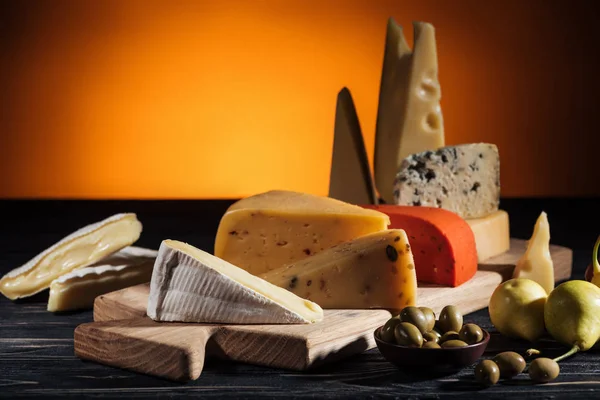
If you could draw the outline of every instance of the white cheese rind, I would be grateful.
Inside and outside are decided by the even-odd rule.
[[[283,289],[269,283],[221,259],[181,242],[168,240],[162,242],[152,275],[147,313],[150,318],[157,321],[166,321],[247,324],[298,324],[315,322],[323,319],[323,310],[316,304],[303,299]]]
[[[142,225],[133,213],[115,215],[97,223],[89,225],[74,232],[42,252],[22,266],[11,271],[0,279],[0,293],[11,299],[16,299],[33,295],[49,287],[53,280],[76,269],[91,265],[111,254],[137,241],[142,231]]]
[[[53,312],[82,309],[91,309],[97,296],[117,290],[150,281],[155,260],[158,252],[154,250],[131,246],[123,249],[105,258],[91,266],[75,270],[52,281],[50,288],[47,310]]]
[[[499,209],[500,185],[500,161],[497,147],[492,144],[480,143],[444,147],[435,151],[427,151],[411,155],[403,161],[394,181],[394,198],[395,204],[402,205],[425,206],[442,208],[454,212],[464,218],[480,218],[491,214]]]

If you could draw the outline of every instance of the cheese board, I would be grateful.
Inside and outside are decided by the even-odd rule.
[[[270,367],[297,370],[306,370],[356,354],[374,347],[373,331],[390,317],[390,312],[383,310],[325,310],[325,319],[317,324],[299,325],[232,325],[154,322],[145,316],[149,293],[149,284],[142,284],[99,296],[94,303],[94,322],[81,325],[75,329],[74,342],[75,353],[78,357],[113,366],[179,381],[194,380],[200,376],[206,357],[215,357]],[[526,240],[512,239],[510,251],[481,263],[475,277],[456,288],[428,285],[418,285],[418,304],[430,307],[437,313],[447,304],[454,304],[464,313],[472,312],[486,307],[493,291],[498,284],[511,277],[515,264],[526,248]],[[556,282],[567,279],[571,276],[572,251],[564,247],[552,245],[550,249],[554,264]]]

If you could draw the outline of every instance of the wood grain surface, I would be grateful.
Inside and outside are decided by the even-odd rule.
[[[229,361],[214,357],[207,359],[200,379],[183,383],[85,361],[75,356],[73,334],[76,326],[93,321],[92,310],[55,314],[46,311],[47,292],[33,298],[14,302],[0,296],[0,399],[41,398],[61,399],[92,397],[111,399],[204,398],[291,399],[320,398],[343,399],[351,398],[502,399],[510,398],[587,400],[600,397],[600,351],[587,351],[561,362],[560,376],[550,384],[533,385],[526,374],[488,388],[475,384],[472,365],[448,376],[415,378],[402,373],[384,359],[376,348],[343,360],[300,372]],[[208,201],[27,201],[0,201],[0,275],[25,262],[40,251],[80,227],[119,212],[134,211],[145,226],[138,245],[157,249],[162,239],[171,238],[188,242],[206,251],[212,251],[215,233],[222,213],[236,200]],[[592,248],[597,237],[600,217],[596,211],[600,198],[582,199],[504,199],[501,206],[511,215],[511,237],[528,238],[541,210],[547,211],[550,221],[553,242],[573,249],[573,279],[582,279],[585,268],[590,262]],[[487,308],[465,316],[465,321],[472,322],[491,332],[491,342],[483,358],[491,358],[498,352],[512,350],[523,354],[533,344],[506,338],[496,333],[490,321]],[[542,350],[544,356],[557,356],[566,348],[548,339],[534,345]]]
[[[199,377],[206,357],[211,356],[236,361],[292,370],[304,370],[360,353],[375,347],[373,331],[392,316],[386,310],[325,310],[325,317],[323,321],[313,324],[279,325],[228,325],[155,322],[146,317],[122,319],[130,316],[131,304],[121,307],[121,301],[131,296],[128,288],[98,298],[95,304],[95,314],[100,318],[117,318],[113,320],[83,324],[77,327],[74,336],[75,354],[81,358],[175,380],[193,380]],[[141,297],[135,301],[136,305],[145,305],[149,292],[148,284],[130,288]],[[144,308],[137,314],[144,314]]]
[[[194,380],[200,376],[206,357],[215,356],[230,360],[292,370],[304,370],[362,352],[374,347],[373,331],[387,320],[391,314],[382,310],[325,310],[324,321],[314,324],[290,325],[227,325],[171,323],[157,323],[144,316],[149,294],[149,284],[143,284],[100,296],[96,300],[94,306],[94,323],[83,324],[74,331],[75,354],[81,358],[175,380]],[[445,305],[453,304],[459,307],[464,314],[487,307],[491,294],[497,285],[511,276],[515,264],[526,248],[526,241],[514,239],[511,243],[511,250],[482,264],[475,277],[468,282],[456,288],[430,286],[418,288],[418,305],[431,307],[438,314]],[[571,276],[572,250],[553,245],[551,251],[555,266],[557,280],[563,280]]]

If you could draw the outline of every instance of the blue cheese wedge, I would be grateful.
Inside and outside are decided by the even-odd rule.
[[[394,180],[394,202],[399,205],[425,206],[441,208],[454,212],[463,218],[478,218],[487,216],[499,210],[500,184],[500,163],[498,150],[495,145],[486,143],[476,143],[444,147],[434,151],[427,151],[411,155],[404,159]]]
[[[76,269],[91,265],[111,254],[136,242],[142,232],[142,225],[134,213],[118,214],[96,223],[86,226],[69,235],[42,252],[22,266],[11,271],[0,279],[0,293],[10,299],[14,299],[31,296],[49,287],[52,281]]]
[[[103,259],[97,263],[88,267],[77,269],[54,280],[51,284],[47,310],[53,312],[83,309],[91,309],[96,297],[100,295],[150,281],[153,268],[158,252],[154,250],[131,246],[123,249]]]
[[[251,274],[221,259],[185,243],[172,240],[165,240],[161,244],[151,280],[147,313],[150,318],[157,321],[171,321],[238,324],[301,324],[317,322],[323,319],[323,310],[316,303],[303,299],[288,291]]]

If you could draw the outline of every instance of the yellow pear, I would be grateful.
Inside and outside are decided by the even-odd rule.
[[[504,335],[514,338],[521,338],[532,342],[538,339],[543,335],[545,330],[544,323],[544,307],[546,302],[547,296],[546,290],[538,283],[532,280],[523,278],[516,278],[507,281],[499,285],[494,291],[490,299],[489,306],[489,313],[491,321],[497,330]]]
[[[600,338],[600,288],[592,283],[582,280],[572,280],[564,283],[555,288],[548,297],[544,312],[545,324],[549,333],[558,341],[569,346],[573,346],[571,351],[567,355],[573,354],[578,351],[585,351],[591,348]]]

